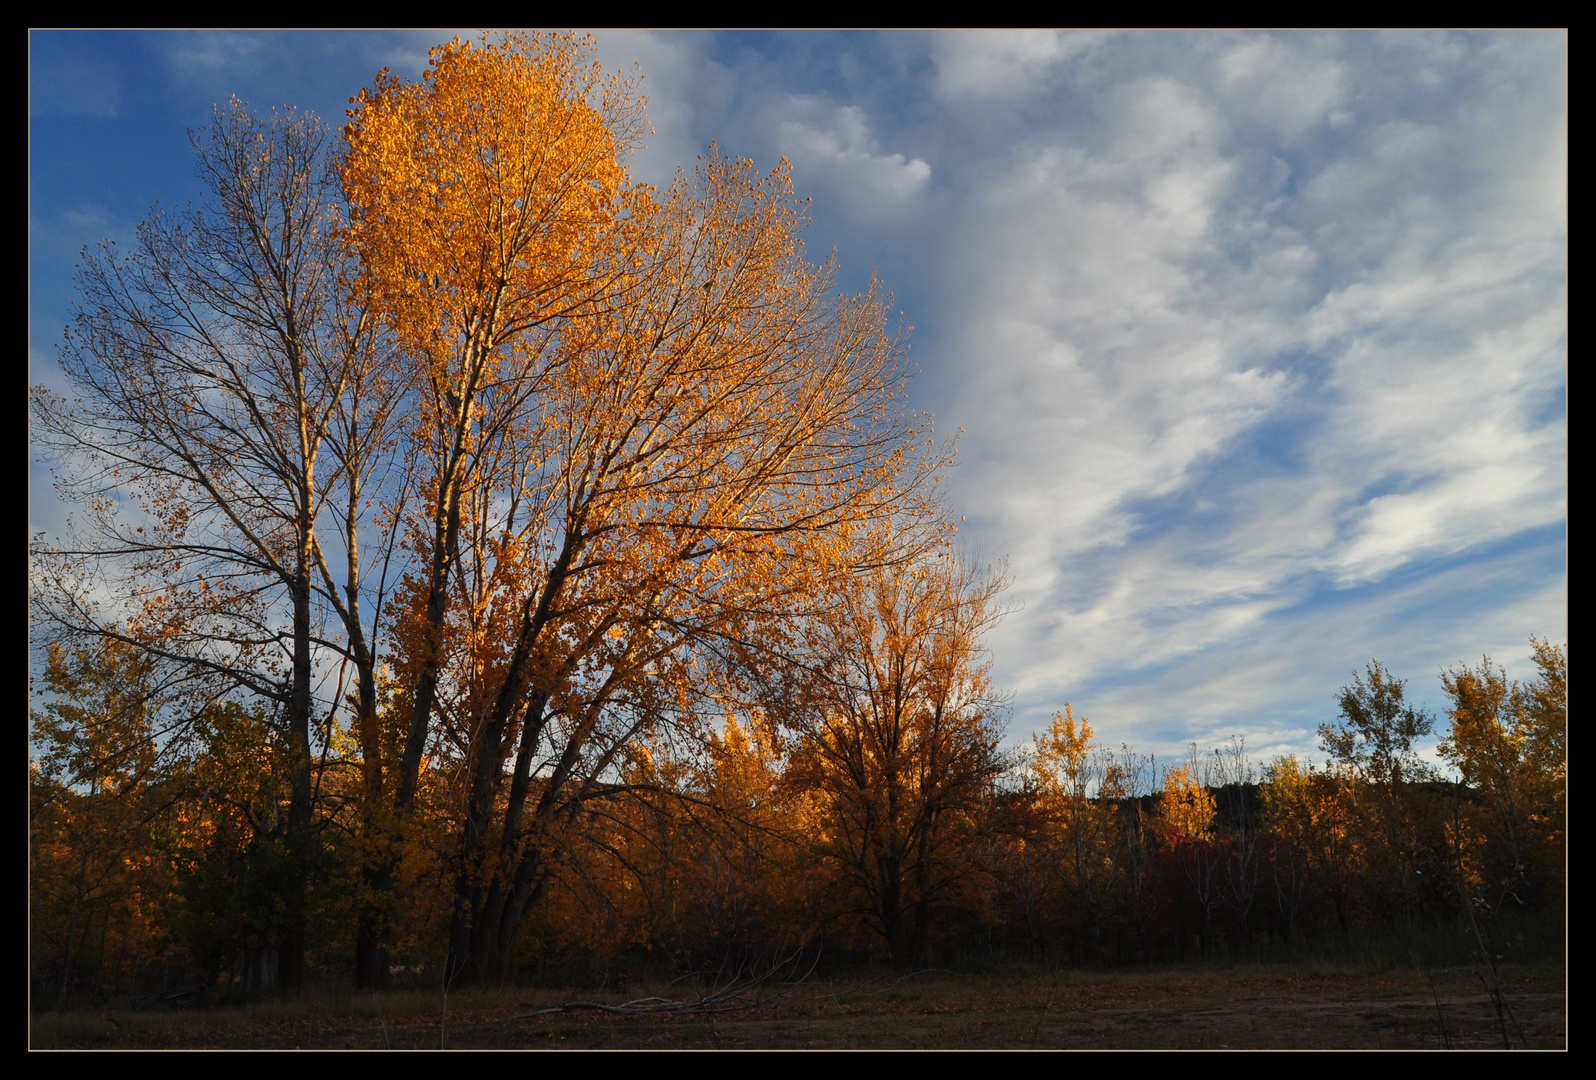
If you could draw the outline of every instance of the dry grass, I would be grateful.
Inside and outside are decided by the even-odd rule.
[[[897,983],[881,978],[862,984],[810,980],[782,999],[753,1010],[728,1015],[631,1017],[579,1012],[513,1020],[530,1003],[553,1005],[574,995],[552,991],[452,993],[445,1019],[441,994],[415,991],[370,995],[322,993],[243,1006],[100,1010],[33,1016],[30,1043],[35,1048],[439,1048],[823,1048],[1420,1049],[1501,1047],[1502,1035],[1490,1002],[1471,968],[1435,969],[1434,986],[1421,970],[1365,971],[1280,965],[1225,969],[988,974],[923,973]],[[1532,1049],[1566,1048],[1566,985],[1562,965],[1527,965],[1504,969],[1504,990]],[[614,1003],[651,992],[681,996],[681,989],[653,985],[599,996]]]

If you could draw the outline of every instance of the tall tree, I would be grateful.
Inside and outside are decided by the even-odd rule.
[[[619,81],[607,82],[583,62],[585,47],[569,38],[517,35],[476,48],[459,40],[432,51],[430,68],[417,83],[384,72],[352,102],[342,177],[350,206],[349,247],[360,263],[360,285],[419,368],[418,393],[408,433],[412,456],[424,469],[419,501],[394,509],[413,521],[414,589],[424,605],[418,666],[404,702],[410,713],[393,792],[400,809],[411,808],[436,702],[452,587],[462,571],[462,530],[474,494],[479,508],[499,495],[511,498],[503,527],[515,532],[529,484],[516,468],[535,469],[540,454],[525,442],[541,420],[539,399],[559,365],[549,342],[563,321],[619,301],[614,289],[627,252],[614,244],[632,192],[617,158],[638,132],[639,106]]]
[[[33,435],[57,464],[58,487],[81,508],[64,540],[34,545],[34,609],[57,636],[118,641],[180,667],[212,690],[265,699],[293,757],[288,838],[301,866],[313,843],[311,739],[324,631],[317,601],[318,523],[339,464],[322,456],[364,342],[359,315],[341,306],[337,282],[344,271],[336,175],[325,156],[326,129],[312,117],[288,111],[258,117],[236,98],[191,139],[207,195],[200,210],[156,214],[139,228],[135,250],[123,256],[109,243],[85,257],[78,279],[82,298],[59,358],[73,397],[33,390]],[[276,977],[293,984],[303,976],[303,925],[290,918]]]
[[[434,750],[460,762],[450,969],[464,979],[493,980],[507,973],[522,915],[540,896],[574,814],[618,789],[618,768],[636,737],[692,709],[701,648],[739,649],[808,604],[890,512],[910,517],[940,458],[921,454],[918,426],[896,411],[902,340],[888,329],[882,298],[832,299],[830,273],[804,264],[788,174],[758,178],[747,164],[709,155],[693,178],[682,177],[662,200],[629,184],[616,159],[635,133],[637,105],[623,84],[599,81],[575,39],[516,35],[478,48],[457,42],[439,50],[420,84],[383,77],[352,109],[346,182],[352,205],[350,234],[376,305],[423,371],[410,438],[423,473],[419,499],[403,509],[413,561],[396,617],[394,700],[404,715],[392,802],[399,818],[412,812],[423,757]]]
[[[537,836],[614,786],[603,778],[636,735],[693,709],[703,649],[726,650],[777,632],[784,615],[809,608],[830,574],[845,571],[854,546],[846,541],[897,502],[907,431],[882,410],[899,377],[893,372],[898,345],[884,330],[876,298],[834,307],[799,261],[786,177],[755,181],[746,166],[710,159],[693,185],[679,184],[659,216],[645,266],[652,278],[642,301],[573,324],[560,341],[561,367],[543,400],[541,471],[529,479],[528,510],[515,535],[498,542],[488,609],[504,619],[504,633],[482,638],[482,692],[461,697],[462,747],[473,776],[462,849],[454,952],[477,957],[477,978],[506,969],[520,913],[536,896],[552,856]],[[507,802],[496,801],[512,753]]]
[[[483,682],[485,655],[465,649],[466,679],[446,671],[452,622],[464,621],[475,636],[514,634],[505,605],[490,602],[503,577],[516,573],[518,547],[541,544],[539,501],[541,400],[561,361],[550,345],[565,322],[616,301],[615,274],[624,261],[624,218],[630,193],[616,156],[637,133],[642,114],[622,83],[602,81],[573,39],[509,36],[477,48],[458,40],[433,51],[431,68],[415,83],[384,73],[352,102],[342,177],[351,211],[347,242],[361,269],[352,286],[368,296],[410,365],[408,408],[398,434],[414,473],[381,493],[384,521],[403,535],[407,560],[402,609],[394,612],[398,673],[385,726],[372,714],[361,727],[366,829],[372,838],[356,963],[363,986],[380,979],[387,904],[404,820],[415,812],[422,762],[436,734],[440,693],[494,694]],[[469,819],[467,847],[481,843],[481,815]],[[444,722],[471,731],[471,719],[454,716]]]
[[[601,77],[576,39],[532,35],[440,47],[419,83],[385,74],[353,103],[341,152],[326,154],[322,128],[295,114],[259,119],[236,101],[195,144],[214,197],[202,212],[149,221],[132,257],[106,251],[84,263],[84,306],[62,355],[77,400],[34,393],[35,429],[86,510],[65,543],[35,547],[37,607],[58,634],[123,642],[203,683],[207,699],[263,700],[289,760],[288,849],[301,867],[315,847],[312,736],[322,726],[330,746],[338,710],[351,704],[361,773],[358,831],[365,869],[357,925],[358,981],[379,981],[398,873],[424,788],[451,800],[452,973],[491,980],[507,972],[522,914],[537,900],[583,808],[624,788],[621,767],[642,734],[695,712],[709,672],[776,654],[839,576],[904,560],[936,542],[941,512],[930,488],[948,452],[924,440],[924,420],[901,412],[904,344],[877,289],[850,300],[833,296],[833,270],[803,261],[799,215],[785,166],[766,177],[714,153],[664,195],[630,184],[619,159],[641,130],[641,103],[624,83]],[[292,984],[303,972],[303,919],[286,921],[277,976]],[[303,874],[282,900],[302,912]]]

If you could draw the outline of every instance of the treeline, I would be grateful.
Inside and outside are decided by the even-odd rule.
[[[1442,680],[1449,702],[1440,753],[1458,777],[1443,780],[1417,756],[1417,741],[1431,734],[1433,718],[1403,701],[1404,684],[1375,663],[1339,693],[1340,719],[1319,728],[1328,761],[1321,769],[1284,755],[1256,769],[1238,740],[1162,770],[1161,791],[1139,796],[1155,767],[1147,756],[1092,747],[1090,726],[1064,712],[1040,741],[1031,776],[998,797],[992,906],[1002,939],[1011,951],[1097,965],[1197,957],[1291,956],[1318,950],[1344,956],[1359,939],[1382,938],[1397,946],[1395,956],[1430,952],[1431,929],[1447,930],[1449,960],[1481,956],[1505,920],[1518,935],[1529,925],[1557,935],[1564,909],[1566,842],[1566,658],[1562,650],[1540,641],[1532,642],[1540,676],[1526,685],[1511,684],[1490,660],[1449,672]]]
[[[1515,685],[1490,661],[1449,671],[1442,754],[1459,779],[1435,777],[1414,753],[1432,720],[1403,701],[1403,685],[1376,664],[1342,691],[1340,718],[1321,729],[1325,768],[1279,757],[1256,772],[1239,740],[1157,771],[1152,757],[1096,745],[1090,724],[1065,709],[1022,760],[1000,753],[990,722],[939,732],[929,720],[936,678],[925,670],[855,700],[889,708],[894,693],[916,700],[893,745],[874,739],[870,717],[833,721],[826,735],[780,723],[769,710],[707,718],[696,739],[659,730],[638,747],[611,794],[565,822],[559,862],[507,968],[511,977],[593,978],[602,970],[703,971],[817,951],[831,963],[940,964],[974,956],[1098,966],[1210,958],[1287,957],[1380,935],[1423,953],[1441,930],[1455,960],[1520,951],[1522,933],[1561,924],[1566,887],[1566,654],[1535,641],[1536,680]],[[62,699],[35,716],[33,794],[31,947],[34,1002],[46,1006],[198,985],[214,991],[262,989],[270,952],[296,914],[310,929],[310,968],[335,981],[351,979],[364,856],[355,819],[359,762],[334,745],[316,768],[318,848],[302,913],[286,912],[288,770],[263,719],[231,706],[213,706],[163,750],[152,738],[159,696],[124,649],[102,656],[54,654],[46,680]],[[392,980],[429,983],[443,978],[463,845],[448,821],[462,800],[459,760],[428,763],[424,803],[431,826],[411,832],[397,870],[402,909],[386,961]]]

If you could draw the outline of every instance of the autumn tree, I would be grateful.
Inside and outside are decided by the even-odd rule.
[[[1378,846],[1399,895],[1404,919],[1412,924],[1420,844],[1412,786],[1429,777],[1429,770],[1416,753],[1415,743],[1433,731],[1433,717],[1404,701],[1405,682],[1392,676],[1378,661],[1370,661],[1365,674],[1354,673],[1354,681],[1341,689],[1337,697],[1341,712],[1337,721],[1319,726],[1321,744],[1333,761],[1350,771],[1365,787],[1362,808],[1372,841]]]
[[[1285,936],[1288,947],[1297,942],[1308,914],[1311,895],[1310,863],[1312,844],[1309,834],[1315,823],[1306,790],[1310,774],[1293,755],[1282,755],[1265,768],[1261,796],[1268,837],[1267,863],[1278,914],[1285,920]]]
[[[734,716],[727,716],[719,729],[705,732],[703,759],[676,805],[677,815],[691,824],[693,842],[682,865],[689,884],[687,909],[703,961],[724,963],[730,956],[769,958],[782,948],[801,947],[822,924],[824,889],[805,873],[818,808],[810,794],[784,783],[785,761],[778,732],[755,716],[746,727]]]
[[[464,753],[474,778],[463,844],[455,954],[477,956],[478,978],[506,969],[519,915],[535,898],[553,853],[537,837],[614,788],[612,771],[633,739],[660,723],[689,721],[707,656],[778,634],[786,616],[810,607],[859,546],[850,538],[901,498],[896,485],[920,465],[901,461],[909,434],[886,407],[900,377],[892,371],[898,349],[875,296],[836,306],[826,295],[827,282],[798,261],[792,203],[784,174],[757,181],[745,164],[710,159],[693,183],[679,183],[651,226],[648,288],[640,302],[576,322],[557,345],[562,364],[543,399],[541,470],[528,478],[527,515],[497,547],[490,609],[509,613],[502,634],[479,639],[491,678],[466,711]],[[496,797],[512,753],[505,804]],[[546,773],[534,775],[542,746],[547,746]]]
[[[610,955],[631,949],[682,974],[767,965],[804,948],[823,926],[831,878],[813,873],[811,842],[817,820],[813,796],[786,782],[777,733],[757,718],[727,714],[717,718],[705,714],[698,732],[684,726],[660,731],[633,747],[621,774],[629,789],[623,796],[593,802],[578,824],[582,842],[571,846],[556,871],[551,890],[579,897],[586,916],[564,904],[565,940],[585,924],[595,953]]]
[[[585,66],[578,42],[539,35],[491,41],[479,49],[458,40],[435,51],[422,81],[408,82],[386,72],[352,101],[342,177],[349,206],[348,248],[360,266],[350,285],[370,299],[410,367],[401,442],[414,472],[380,495],[407,556],[403,607],[390,625],[403,649],[386,725],[361,726],[372,906],[362,913],[358,968],[363,985],[380,977],[385,897],[393,881],[400,821],[415,812],[423,758],[437,732],[440,684],[484,695],[480,655],[463,661],[471,672],[463,683],[445,671],[452,622],[468,624],[468,633],[505,635],[514,611],[490,603],[496,580],[516,566],[515,545],[540,534],[537,516],[542,398],[559,363],[550,345],[565,321],[619,301],[615,275],[626,262],[622,222],[631,193],[617,158],[636,136],[641,113],[624,86]],[[482,823],[472,818],[467,846],[480,843]]]
[[[41,683],[48,700],[30,716],[30,946],[35,992],[58,1007],[79,993],[98,994],[111,953],[131,937],[145,937],[140,908],[147,914],[153,897],[144,892],[160,874],[143,874],[155,859],[147,824],[159,811],[160,795],[155,789],[168,767],[157,741],[163,700],[171,685],[148,655],[113,639],[70,648],[57,644],[49,646]]]
[[[170,875],[165,893],[152,899],[168,937],[185,948],[209,987],[216,987],[223,972],[241,968],[241,989],[248,994],[271,986],[277,978],[282,944],[294,925],[308,921],[302,884],[304,852],[290,848],[288,830],[294,757],[288,741],[268,723],[262,708],[248,709],[233,701],[206,704],[185,726],[183,751],[173,762],[161,792],[165,805],[159,818],[150,823],[150,835]]]
[[[408,435],[410,454],[425,470],[417,501],[394,509],[414,521],[411,548],[418,561],[414,587],[421,598],[419,668],[406,690],[409,715],[391,787],[401,809],[412,805],[441,675],[442,634],[463,555],[461,534],[471,496],[525,495],[515,467],[535,468],[539,455],[524,442],[540,420],[538,398],[556,366],[548,336],[562,319],[618,299],[608,289],[624,253],[607,246],[627,195],[618,155],[636,133],[635,104],[620,85],[585,67],[576,42],[540,36],[508,38],[477,49],[459,40],[433,51],[431,66],[418,83],[381,72],[374,87],[353,98],[342,177],[351,212],[347,241],[360,266],[358,281],[420,371]],[[518,506],[511,506],[505,526],[515,531]]]
[[[1191,895],[1202,912],[1204,948],[1212,955],[1217,945],[1214,913],[1223,905],[1222,870],[1222,852],[1216,841],[1214,826],[1217,807],[1208,782],[1208,771],[1194,742],[1190,747],[1186,764],[1166,768],[1160,802],[1160,815],[1178,864],[1192,890]]]
[[[1566,661],[1560,648],[1532,639],[1540,678],[1527,685],[1509,682],[1504,671],[1485,657],[1477,668],[1461,666],[1444,673],[1441,681],[1450,701],[1448,730],[1439,747],[1442,758],[1459,770],[1464,783],[1481,794],[1490,816],[1484,832],[1491,838],[1488,875],[1504,899],[1511,898],[1521,905],[1529,905],[1561,873],[1563,821],[1565,799]]]
[[[663,197],[629,184],[618,158],[636,136],[641,107],[623,83],[602,80],[576,39],[530,35],[440,48],[420,83],[384,76],[357,99],[347,128],[351,242],[382,320],[420,367],[409,437],[420,496],[400,509],[412,562],[394,618],[398,759],[384,769],[384,800],[400,819],[411,812],[424,756],[434,752],[460,762],[451,969],[468,979],[499,979],[507,972],[522,915],[540,896],[576,815],[621,787],[618,770],[635,739],[695,708],[697,649],[735,649],[809,603],[889,512],[913,516],[914,490],[941,462],[921,455],[916,427],[896,410],[902,343],[887,326],[884,300],[874,293],[846,302],[832,297],[830,272],[804,264],[796,235],[800,224],[785,168],[765,178],[714,153]]]
[[[1122,862],[1117,856],[1123,839],[1120,803],[1130,795],[1126,776],[1116,758],[1095,744],[1093,728],[1084,716],[1077,723],[1068,704],[1062,712],[1056,713],[1049,731],[1036,740],[1037,752],[1033,767],[1039,781],[1041,801],[1059,843],[1054,867],[1071,899],[1076,921],[1075,943],[1077,960],[1083,959],[1089,937],[1096,962],[1102,964],[1105,923],[1118,896]]]
[[[1566,647],[1531,637],[1531,643],[1538,676],[1522,686],[1512,701],[1518,725],[1528,729],[1528,760],[1538,780],[1531,788],[1542,801],[1531,813],[1532,825],[1538,826],[1544,839],[1543,851],[1549,854],[1550,881],[1566,889],[1565,875],[1567,831],[1567,748],[1568,672]]]
[[[1009,942],[1023,941],[1026,958],[1039,959],[1048,945],[1053,899],[1058,890],[1056,875],[1052,874],[1047,829],[1029,777],[1016,778],[1011,774],[1006,785],[1000,781],[989,820],[991,831],[985,845],[985,863],[990,876],[995,920]]]
[[[822,796],[821,852],[840,870],[869,926],[880,935],[896,967],[924,957],[929,944],[932,919],[971,870],[982,810],[1001,766],[1002,703],[990,686],[979,637],[1001,615],[995,603],[1002,581],[942,553],[910,565],[877,569],[837,583],[836,607],[807,623],[802,674],[784,685],[769,707],[792,737],[791,779]]]

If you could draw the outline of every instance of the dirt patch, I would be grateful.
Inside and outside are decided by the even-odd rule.
[[[263,1003],[245,1008],[115,1009],[33,1017],[30,1042],[34,1048],[299,1048],[337,1049],[536,1048],[569,1049],[692,1048],[976,1048],[1381,1049],[1502,1048],[1503,1036],[1493,1005],[1470,969],[1423,972],[1366,973],[1263,967],[1250,969],[1094,973],[922,974],[903,982],[809,982],[759,1009],[717,1016],[617,1016],[587,1012],[515,1018],[532,1004],[553,1005],[572,996],[554,991],[452,994],[445,1017],[441,994],[346,995]],[[1566,988],[1561,965],[1508,970],[1504,987],[1513,1018],[1508,1025],[1512,1045],[1551,1050],[1566,1048]],[[601,997],[611,1003],[641,995],[634,989]],[[644,992],[680,993],[653,986]]]

